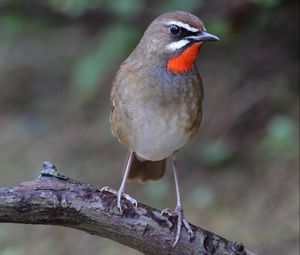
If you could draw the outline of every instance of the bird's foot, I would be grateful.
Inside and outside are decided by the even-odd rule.
[[[116,196],[117,198],[117,207],[119,210],[120,214],[124,213],[123,212],[121,204],[121,199],[123,198],[128,201],[135,206],[136,208],[138,204],[137,200],[136,200],[129,195],[124,192],[115,190],[107,186],[101,189],[101,192],[108,192]]]
[[[177,219],[177,228],[175,240],[172,246],[173,247],[176,245],[180,237],[180,236],[182,225],[182,223],[190,235],[190,237],[193,237],[194,235],[192,230],[191,229],[189,224],[184,215],[182,206],[177,206],[173,212],[168,208],[163,210],[161,213],[162,214],[166,214],[170,217],[176,217]]]

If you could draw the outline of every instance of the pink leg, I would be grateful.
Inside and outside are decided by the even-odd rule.
[[[133,152],[130,152],[127,160],[125,165],[125,169],[123,177],[122,182],[118,191],[115,190],[109,187],[105,187],[100,190],[102,191],[106,191],[111,193],[117,196],[117,206],[120,211],[121,215],[122,214],[122,210],[121,201],[122,197],[129,201],[136,206],[137,206],[137,201],[131,197],[127,194],[125,192],[126,181],[129,173],[132,162],[133,156]]]
[[[125,169],[123,177],[122,182],[118,191],[117,202],[117,207],[119,208],[120,212],[122,212],[121,203],[121,199],[124,193],[127,179],[130,169],[132,162],[133,156],[133,152],[130,152],[130,153],[127,160],[125,167]]]
[[[177,164],[176,160],[177,158],[177,154],[176,151],[173,155],[172,160],[172,165],[175,183],[176,191],[177,202],[174,214],[177,216],[177,231],[175,239],[173,246],[174,247],[178,241],[179,240],[182,226],[182,222],[183,223],[186,229],[191,236],[193,236],[193,232],[190,227],[188,222],[184,216],[183,212],[183,208],[181,202],[180,195],[178,178],[177,171]]]

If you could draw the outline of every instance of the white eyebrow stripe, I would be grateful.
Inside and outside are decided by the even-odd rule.
[[[182,40],[174,42],[171,43],[167,45],[167,49],[171,51],[175,51],[183,47],[189,43],[191,41],[184,39],[182,39]]]
[[[178,21],[169,21],[165,24],[170,25],[176,25],[180,27],[184,28],[192,32],[197,32],[200,30],[196,28],[189,25],[189,24]]]

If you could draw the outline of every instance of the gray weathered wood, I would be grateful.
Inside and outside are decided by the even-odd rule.
[[[184,228],[182,231],[181,238],[173,249],[172,246],[175,236],[175,223],[176,219],[168,216],[162,216],[158,210],[139,203],[136,208],[127,201],[123,201],[124,212],[121,216],[115,206],[116,202],[115,196],[107,192],[101,192],[97,187],[79,182],[66,177],[60,174],[53,169],[52,173],[45,169],[41,176],[35,180],[23,183],[14,188],[0,188],[0,222],[5,223],[13,223],[59,225],[84,231],[99,236],[111,239],[128,246],[148,255],[165,255],[169,254],[180,255],[188,254],[207,255],[211,254],[236,255],[249,255],[253,253],[248,252],[240,242],[235,242],[229,241],[217,235],[193,225],[191,225],[195,235],[192,240]]]

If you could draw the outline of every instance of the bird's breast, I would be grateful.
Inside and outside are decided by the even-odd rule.
[[[190,117],[191,115],[187,107],[179,102],[169,105],[159,105],[161,106],[151,105],[136,110],[136,117],[133,121],[136,129],[135,137],[132,144],[132,149],[137,152],[137,154],[143,158],[154,161],[163,159],[169,157],[174,152],[186,144],[191,139],[191,134],[187,129],[191,122]]]
[[[132,151],[136,152],[141,157],[148,160],[157,161],[169,157],[172,153],[185,145],[195,134],[198,129],[201,118],[202,90],[202,84],[198,76],[192,76],[187,79],[179,78],[175,80],[173,76],[162,77],[169,74],[152,73],[147,80],[136,75],[130,78],[130,75],[126,77],[127,81],[120,80],[120,84],[116,84],[113,93],[114,108],[111,114],[112,129],[114,134],[119,140],[122,143]]]

